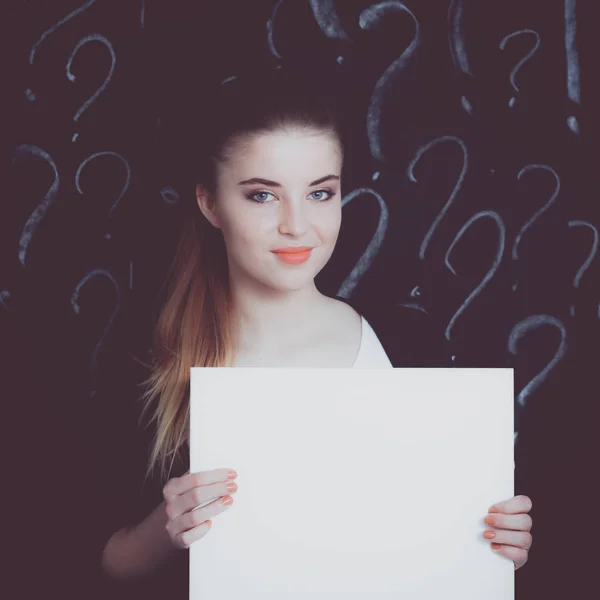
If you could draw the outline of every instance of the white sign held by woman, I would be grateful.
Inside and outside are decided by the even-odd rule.
[[[228,467],[238,471],[233,506],[214,517],[210,532],[190,547],[190,600],[229,600],[233,598],[260,598],[264,600],[393,600],[399,599],[513,600],[514,596],[514,566],[511,560],[492,551],[483,534],[488,507],[514,494],[514,397],[512,369],[399,369],[191,368],[190,469],[194,472]]]

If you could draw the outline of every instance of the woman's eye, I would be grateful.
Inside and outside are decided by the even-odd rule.
[[[254,202],[263,203],[267,202],[267,198],[264,197],[264,196],[268,196],[273,195],[268,192],[257,192],[247,197],[250,199],[256,201]],[[263,197],[264,198],[256,198],[259,196],[263,196]]]
[[[318,198],[314,198],[315,200],[320,201],[324,201],[330,199],[335,193],[329,190],[317,190],[311,193],[314,194],[325,194],[328,196],[322,196]]]

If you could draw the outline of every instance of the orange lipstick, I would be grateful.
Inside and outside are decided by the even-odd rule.
[[[311,247],[288,247],[284,248],[280,248],[272,251],[279,259],[288,264],[300,264],[306,262],[310,257],[312,249]]]

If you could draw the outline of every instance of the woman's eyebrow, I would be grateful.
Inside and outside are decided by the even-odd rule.
[[[251,184],[259,184],[266,185],[274,187],[282,187],[280,183],[270,180],[262,178],[255,177],[250,179],[244,180],[239,182],[238,185]],[[340,180],[339,176],[334,175],[330,174],[316,180],[310,183],[309,186],[317,185],[329,180]]]

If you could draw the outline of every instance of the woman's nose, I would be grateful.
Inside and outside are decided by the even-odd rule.
[[[299,236],[305,233],[309,227],[309,221],[306,207],[304,202],[295,203],[291,202],[287,203],[282,203],[279,228],[281,234],[285,234]]]

